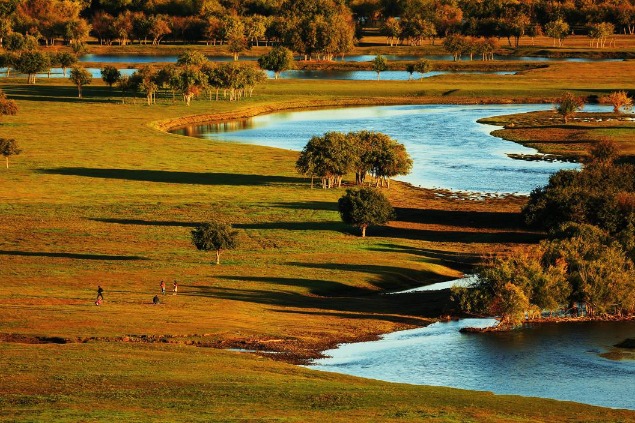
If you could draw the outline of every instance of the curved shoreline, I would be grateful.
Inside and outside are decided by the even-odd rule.
[[[306,101],[298,101],[278,103],[272,103],[249,107],[229,112],[192,115],[176,118],[150,122],[149,126],[164,132],[168,132],[185,126],[206,123],[218,123],[251,118],[256,116],[288,111],[297,111],[330,108],[361,107],[391,105],[425,105],[429,104],[466,105],[478,105],[491,104],[495,105],[518,104],[551,104],[554,99],[536,98],[524,98],[520,99],[514,98],[476,99],[472,97],[466,97],[458,99],[454,97],[450,100],[436,97],[374,97],[362,99],[350,99]]]

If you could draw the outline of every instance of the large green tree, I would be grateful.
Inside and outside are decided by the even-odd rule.
[[[342,219],[345,223],[361,228],[362,237],[366,237],[366,229],[370,226],[385,224],[395,217],[394,210],[387,198],[381,192],[376,189],[366,187],[359,189],[347,189],[346,194],[338,200],[338,209]]]
[[[233,230],[230,224],[216,222],[208,222],[196,227],[191,233],[192,242],[198,250],[205,251],[216,251],[216,264],[220,264],[220,257],[223,250],[234,249],[237,245],[237,231]]]
[[[260,68],[274,72],[275,79],[278,79],[281,72],[294,68],[294,58],[292,53],[289,49],[279,46],[274,48],[267,53],[258,58],[258,63]]]
[[[31,84],[35,84],[37,72],[38,73],[46,72],[50,66],[50,59],[48,55],[36,50],[31,50],[27,51],[23,51],[17,58],[14,65],[16,71],[27,75],[27,83]]]

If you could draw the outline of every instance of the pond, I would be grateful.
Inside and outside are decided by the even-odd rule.
[[[178,56],[174,55],[137,55],[123,54],[119,55],[111,54],[86,54],[79,58],[80,62],[113,63],[144,63],[163,62],[176,63]],[[546,57],[518,56],[509,56],[495,55],[493,59],[501,61],[525,61],[548,62],[560,61],[577,62],[605,62],[620,61],[623,59],[615,59],[575,57],[560,58]],[[423,59],[441,61],[453,61],[452,55],[430,55],[426,56],[404,55],[392,55],[382,55],[389,61],[412,61]],[[343,59],[339,58],[335,59],[337,61],[354,62],[363,62],[375,60],[376,55],[347,55]],[[234,61],[231,56],[207,56],[209,61],[222,62]],[[256,61],[258,56],[240,55],[238,61]],[[302,60],[298,56],[296,60]]]
[[[566,400],[595,405],[635,410],[635,360],[610,360],[599,355],[613,350],[613,345],[635,335],[635,321],[623,322],[593,322],[540,324],[529,328],[503,333],[473,334],[460,334],[459,329],[466,326],[485,327],[493,324],[493,319],[466,319],[458,321],[436,323],[427,327],[388,334],[378,341],[343,345],[324,353],[331,358],[316,360],[309,368],[393,382],[450,387],[473,390]]]
[[[507,154],[534,154],[535,150],[491,136],[490,132],[497,127],[477,123],[478,119],[491,116],[551,109],[552,105],[405,105],[401,106],[382,106],[276,113],[239,121],[189,126],[171,131],[178,134],[234,142],[248,143],[301,151],[311,137],[330,131],[344,132],[364,130],[380,131],[389,135],[405,145],[414,162],[411,174],[397,179],[417,186],[480,193],[507,194],[512,193],[527,194],[534,188],[546,184],[550,175],[560,169],[571,169],[579,167],[573,163],[517,160],[510,158]],[[587,106],[585,110],[611,110],[605,106]]]
[[[307,79],[330,80],[377,80],[377,73],[373,71],[351,71],[329,70],[292,70],[281,73],[280,79]],[[512,75],[516,72],[506,71],[480,72],[454,71],[434,71],[423,74],[413,73],[413,79],[426,78],[439,75],[448,74],[487,74]],[[381,73],[380,79],[388,81],[407,81],[411,76],[405,71],[386,71]],[[38,73],[39,77],[62,78],[68,78],[69,68],[65,76],[61,68],[52,68],[50,75],[47,73]],[[93,78],[101,78],[101,68],[87,67],[86,70],[90,72]],[[129,76],[138,70],[134,68],[121,68],[119,70],[122,75]],[[265,71],[269,79],[274,79],[274,73],[270,71]],[[6,74],[6,68],[0,68],[0,73]],[[13,70],[10,75],[22,75]]]

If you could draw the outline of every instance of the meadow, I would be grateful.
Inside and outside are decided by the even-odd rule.
[[[293,169],[297,152],[182,137],[161,131],[177,123],[236,118],[279,110],[314,107],[417,103],[548,102],[566,90],[597,97],[616,89],[634,90],[635,67],[629,62],[557,64],[516,75],[445,75],[421,82],[272,80],[255,90],[254,97],[238,102],[196,100],[189,108],[166,97],[149,107],[143,99],[122,103],[119,93],[97,81],[85,88],[83,100],[67,82],[39,78],[35,87],[7,78],[0,86],[19,105],[19,113],[0,121],[0,137],[15,138],[24,152],[10,158],[10,168],[0,171],[0,341],[0,421],[252,421],[269,420],[292,421],[635,421],[635,413],[554,401],[432,387],[393,384],[307,370],[297,365],[336,343],[375,338],[378,334],[427,324],[452,311],[446,294],[419,294],[398,298],[378,294],[460,277],[486,255],[539,239],[541,234],[523,229],[518,213],[524,199],[516,197],[471,201],[397,183],[386,190],[399,218],[385,227],[370,228],[366,240],[340,221],[335,204],[344,191],[315,189]],[[190,231],[197,223],[211,220],[230,221],[239,232],[239,248],[224,253],[219,266],[212,265],[213,255],[199,252],[191,244]],[[179,283],[179,294],[162,296],[160,305],[151,304],[161,281]],[[94,306],[97,285],[104,287],[104,305]],[[608,131],[619,142],[622,133]]]

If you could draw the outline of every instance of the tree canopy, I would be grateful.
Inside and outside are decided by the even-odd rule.
[[[338,200],[338,209],[342,220],[346,223],[360,228],[362,237],[366,237],[366,229],[370,226],[381,225],[386,223],[395,217],[394,210],[386,197],[378,190],[374,188],[365,187],[358,189],[347,189],[345,195]]]
[[[197,249],[203,251],[216,251],[216,264],[220,264],[220,257],[222,250],[234,249],[237,245],[237,231],[233,230],[231,225],[218,222],[209,222],[198,226],[191,232],[192,242]]]

